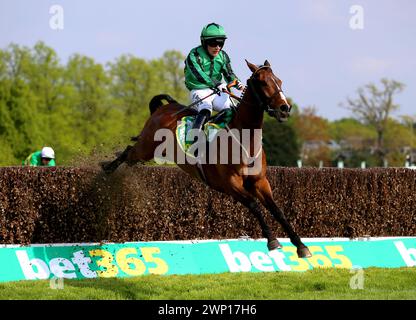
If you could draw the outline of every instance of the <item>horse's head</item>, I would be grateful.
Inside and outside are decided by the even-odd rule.
[[[275,118],[280,122],[284,122],[288,119],[291,108],[281,88],[282,86],[282,82],[273,72],[271,68],[270,63],[266,60],[263,66],[257,66],[251,63],[246,60],[247,65],[253,73],[247,83],[248,89],[251,90],[257,103],[271,116]]]

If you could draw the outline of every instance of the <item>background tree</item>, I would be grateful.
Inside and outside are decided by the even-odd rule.
[[[281,166],[287,166],[292,167],[297,165],[297,161],[299,158],[300,148],[296,133],[296,132],[293,128],[293,124],[289,122],[287,123],[278,123],[275,119],[265,118],[263,129],[263,146],[267,155],[267,161],[268,165]]]
[[[316,107],[306,107],[298,112],[293,119],[293,124],[300,142],[301,148],[301,157],[304,165],[318,166],[321,160],[325,166],[331,166],[331,151],[329,147],[330,138],[329,125],[327,120],[317,115]]]
[[[180,52],[174,50],[170,50],[165,52],[161,58],[153,61],[154,70],[157,72],[159,87],[164,90],[164,92],[169,94],[180,103],[186,104],[190,104],[189,92],[186,88],[184,82],[185,82],[184,75],[184,61],[186,57]]]
[[[406,155],[410,152],[406,152],[407,150],[411,152],[415,147],[414,142],[414,136],[412,128],[404,124],[399,121],[390,118],[387,123],[387,128],[385,136],[385,148],[387,151],[386,159],[387,159],[389,166],[404,166],[406,159]]]
[[[75,129],[78,136],[76,140],[79,144],[79,150],[85,153],[97,146],[110,141],[121,132],[123,121],[122,113],[111,105],[111,99],[109,89],[110,79],[101,64],[96,64],[92,58],[79,55],[74,55],[69,59],[66,70],[66,80],[69,87],[72,104],[71,108],[72,112],[71,120],[71,127]]]
[[[109,63],[109,72],[111,80],[110,91],[113,98],[113,102],[115,107],[123,112],[124,116],[123,125],[123,130],[126,135],[126,137],[136,135],[141,128],[140,127],[148,116],[148,104],[153,95],[156,90],[152,87],[157,86],[157,78],[155,72],[152,71],[152,67],[148,64],[146,60],[129,55],[124,55],[117,59],[115,63]]]
[[[382,166],[385,163],[387,151],[385,147],[385,136],[390,115],[400,107],[394,103],[393,98],[394,95],[401,92],[404,88],[404,84],[396,81],[383,78],[381,81],[381,87],[380,89],[375,85],[371,83],[357,90],[358,98],[353,99],[347,98],[347,104],[341,104],[346,108],[352,111],[354,117],[363,123],[368,125],[376,131],[377,136],[374,145],[374,151],[378,159],[378,165]]]
[[[147,119],[149,115],[148,106],[149,102],[154,95],[165,93],[169,94],[180,102],[187,103],[188,92],[184,85],[184,81],[183,62],[185,58],[180,52],[171,50],[164,53],[161,58],[148,61],[129,55],[124,55],[117,59],[115,63],[109,63],[109,75],[111,79],[110,92],[113,98],[113,105],[124,113],[124,133],[126,137],[137,135]]]
[[[183,64],[184,56],[178,51],[166,51],[161,58],[146,60],[129,55],[121,56],[114,62],[104,66],[89,57],[77,54],[72,55],[64,66],[60,61],[55,51],[41,42],[37,42],[33,48],[24,47],[13,44],[0,51],[0,151],[0,165],[18,165],[31,153],[46,145],[52,146],[56,152],[58,165],[86,163],[82,159],[101,151],[107,153],[120,144],[124,146],[131,136],[137,134],[149,116],[148,103],[155,94],[167,93],[184,103],[188,103],[188,93],[183,82]]]
[[[5,51],[1,51],[0,56],[1,59],[0,66],[1,71],[0,76],[0,139],[3,145],[9,152],[7,160],[22,159],[34,144],[35,145],[40,142],[45,133],[42,132],[41,127],[43,119],[39,110],[39,99],[31,89],[32,82],[30,78],[31,70],[34,66],[31,51],[27,48],[22,48],[13,44]]]
[[[344,161],[345,167],[360,167],[362,162],[365,161],[367,166],[375,166],[376,162],[370,151],[369,147],[373,142],[376,137],[376,134],[372,128],[353,118],[344,118],[330,123],[330,133],[331,139],[339,145],[339,150],[335,153],[347,156]]]
[[[183,104],[189,103],[189,94],[184,85],[183,62],[185,58],[181,52],[173,50],[166,51],[161,57],[149,60],[129,55],[124,55],[105,65],[98,63],[91,58],[80,54],[73,54],[65,64],[61,63],[55,51],[42,42],[38,42],[31,48],[12,44],[0,51],[0,165],[19,165],[31,153],[48,144],[55,149],[58,165],[97,163],[96,152],[100,151],[98,157],[108,154],[115,148],[124,147],[129,141],[129,137],[138,133],[149,116],[148,103],[155,94],[168,93]],[[383,147],[389,164],[403,166],[405,153],[416,149],[415,118],[403,117],[401,122],[388,118],[392,111],[397,109],[392,97],[403,89],[403,85],[394,81],[383,80],[383,88],[379,90],[374,85],[360,89],[358,99],[350,101],[349,108],[355,107],[355,118],[338,120],[332,123],[317,115],[316,108],[299,109],[295,103],[291,102],[293,107],[288,123],[281,124],[266,116],[263,133],[264,147],[267,151],[269,165],[295,166],[302,147],[305,165],[317,166],[322,159],[327,166],[331,164],[331,154],[328,142],[335,140],[343,150],[350,153],[349,166],[359,166],[364,159],[370,165],[375,165],[381,161],[373,162],[368,145],[377,145]]]

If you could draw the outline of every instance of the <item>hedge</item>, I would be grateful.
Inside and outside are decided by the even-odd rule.
[[[109,176],[94,168],[57,167],[53,168],[25,167],[0,167],[0,243],[12,244],[94,242],[107,241],[115,242],[202,239],[224,239],[245,236],[261,239],[262,235],[256,219],[246,209],[227,195],[216,192],[175,167],[134,166],[121,168]],[[347,169],[327,168],[296,168],[268,167],[268,176],[276,201],[301,237],[416,236],[416,170],[400,168]],[[288,237],[281,228],[264,209],[265,217],[278,237]]]

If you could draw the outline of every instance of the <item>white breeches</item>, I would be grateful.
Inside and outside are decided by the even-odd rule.
[[[212,112],[213,110],[218,112],[231,107],[231,102],[228,94],[221,92],[220,95],[215,94],[205,99],[198,104],[193,107],[199,112],[203,109],[207,109]],[[209,94],[213,92],[211,89],[195,89],[190,92],[191,98],[193,103],[194,102],[209,95]]]

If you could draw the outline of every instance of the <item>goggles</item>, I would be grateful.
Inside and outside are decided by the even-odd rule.
[[[216,46],[222,47],[224,46],[225,40],[223,39],[208,39],[210,40],[206,40],[206,44],[211,47],[218,47]]]

